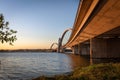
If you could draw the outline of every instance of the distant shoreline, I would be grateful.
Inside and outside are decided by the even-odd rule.
[[[51,50],[49,49],[19,49],[15,50],[0,50],[0,52],[51,52]]]

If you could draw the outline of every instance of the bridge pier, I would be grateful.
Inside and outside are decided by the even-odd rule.
[[[79,44],[74,46],[73,45],[72,50],[73,54],[79,54],[80,52],[79,53],[80,49],[79,51],[80,47],[79,49]]]
[[[120,58],[120,38],[116,38],[118,37],[114,38],[94,38],[89,41],[89,43],[87,42],[86,44],[86,42],[78,44],[72,47],[73,54],[86,55],[88,56],[89,54],[91,58]]]
[[[73,54],[86,55],[84,56],[89,55],[90,55],[90,44],[86,43],[88,44],[84,43],[79,43],[81,44],[78,44],[72,47],[74,48],[71,50],[73,50]]]
[[[86,56],[90,55],[90,44],[85,42],[86,43],[81,43],[80,46],[80,55]]]
[[[120,38],[111,38],[107,39],[99,38],[93,38],[90,43],[90,51],[91,55],[90,53],[91,58],[120,58]]]
[[[58,47],[57,52],[60,53],[61,51],[60,52],[61,48],[61,38],[59,38],[58,41]]]

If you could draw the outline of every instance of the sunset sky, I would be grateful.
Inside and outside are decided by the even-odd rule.
[[[79,2],[79,0],[0,0],[0,13],[2,13],[4,15],[5,19],[5,21],[9,21],[10,25],[8,26],[13,29],[18,31],[17,35],[17,39],[18,39],[14,44],[14,46],[10,46],[8,43],[2,44],[0,42],[0,49],[40,49],[49,48],[52,43],[54,42],[58,42],[58,38],[61,36],[65,29],[69,28],[73,26],[77,10]],[[64,44],[66,41],[69,37],[69,35],[66,35],[64,40]],[[68,32],[67,34],[69,34]]]

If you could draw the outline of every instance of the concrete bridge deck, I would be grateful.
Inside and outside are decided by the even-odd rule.
[[[108,31],[120,26],[120,0],[81,0],[80,4],[78,8],[78,12],[77,13],[76,18],[73,29],[71,36],[68,42],[65,46],[68,47],[68,46],[71,47],[75,45],[83,42],[90,39],[95,37]]]
[[[76,16],[76,18],[73,27],[71,35],[68,42],[62,47],[70,47],[72,48],[74,53],[76,54],[80,54],[89,55],[94,58],[120,58],[120,0],[81,0],[80,2]]]

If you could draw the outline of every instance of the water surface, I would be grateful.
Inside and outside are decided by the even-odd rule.
[[[101,63],[116,62],[120,62],[120,59],[89,59],[89,57],[82,56],[78,55],[68,54],[56,53],[52,53],[36,52],[2,52],[4,53],[0,53],[0,80],[30,80],[34,78],[36,78],[43,75],[46,76],[52,76],[62,74],[67,74],[74,70],[77,67],[82,67],[87,66],[91,64],[90,62],[92,61],[92,64]]]
[[[56,53],[48,53],[32,52],[11,52],[7,53],[9,52],[3,52],[5,53],[0,53],[0,80],[32,80],[30,79],[35,78],[43,75],[48,76],[50,76],[62,74],[66,74],[72,71],[74,67],[76,67],[80,65],[83,65],[83,62],[87,60],[84,60],[84,59],[77,57],[79,56],[71,55],[73,56],[64,54]]]

